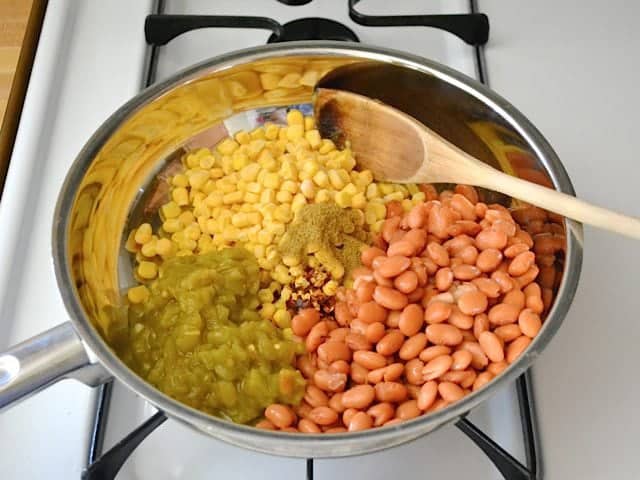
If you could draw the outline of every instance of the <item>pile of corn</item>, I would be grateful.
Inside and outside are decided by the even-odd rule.
[[[201,149],[184,156],[184,171],[171,177],[171,200],[160,208],[161,227],[155,235],[149,224],[142,224],[130,234],[126,244],[127,249],[136,254],[135,276],[143,283],[157,277],[159,263],[173,256],[196,254],[234,245],[243,246],[254,254],[262,270],[260,297],[262,316],[273,319],[280,327],[288,327],[291,317],[285,305],[290,295],[289,284],[302,278],[304,267],[298,258],[282,256],[278,250],[278,243],[297,211],[307,203],[334,202],[342,207],[360,211],[363,229],[378,233],[386,215],[386,203],[393,200],[401,202],[405,211],[426,198],[416,185],[397,185],[374,182],[370,170],[355,171],[355,160],[350,149],[338,150],[331,140],[321,138],[312,117],[304,117],[299,110],[290,110],[287,115],[287,126],[268,124],[250,132],[242,131],[218,144],[214,150]],[[334,295],[344,273],[344,268],[324,268],[334,278],[325,285],[325,294]],[[135,303],[143,302],[148,294],[144,285],[128,291],[129,300]],[[328,267],[312,257],[309,267]],[[279,299],[274,303],[275,291],[280,292]]]

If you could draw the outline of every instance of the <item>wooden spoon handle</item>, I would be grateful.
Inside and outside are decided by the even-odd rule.
[[[492,169],[485,174],[476,176],[476,185],[500,192],[550,211],[578,221],[587,224],[628,236],[640,240],[640,219],[624,215],[593,205],[569,195],[520,179]]]

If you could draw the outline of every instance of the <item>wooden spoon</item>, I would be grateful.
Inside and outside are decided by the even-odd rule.
[[[493,168],[464,152],[410,116],[390,106],[361,95],[341,90],[317,88],[314,109],[319,130],[322,136],[342,145],[347,139],[359,165],[371,171],[376,179],[398,183],[459,183],[482,187],[502,193],[578,221],[635,238],[640,240],[640,220],[589,204],[572,196],[511,176]]]

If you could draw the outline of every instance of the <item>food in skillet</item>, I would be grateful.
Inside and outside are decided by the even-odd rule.
[[[130,234],[126,247],[135,255],[135,273],[141,284],[128,290],[128,340],[118,347],[119,354],[138,374],[167,394],[205,412],[263,428],[289,431],[338,433],[392,424],[443,408],[491,381],[524,351],[540,329],[557,280],[554,265],[563,253],[564,239],[559,219],[530,206],[512,212],[500,205],[483,203],[474,188],[461,185],[439,192],[431,185],[397,185],[374,182],[370,171],[359,171],[350,150],[337,150],[331,141],[320,138],[311,118],[291,109],[287,126],[267,125],[222,141],[214,150],[200,149],[183,158],[183,170],[171,178],[170,199],[160,209],[161,228],[154,232],[150,224],[142,224]]]

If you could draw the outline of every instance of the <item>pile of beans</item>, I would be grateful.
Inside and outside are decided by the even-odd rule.
[[[505,206],[480,202],[475,188],[459,185],[452,191],[437,192],[430,186],[423,187],[427,200],[406,212],[394,201],[387,205],[387,218],[374,244],[362,253],[362,267],[353,273],[353,288],[340,291],[333,318],[324,318],[314,309],[302,309],[292,320],[292,331],[305,341],[307,353],[297,359],[297,366],[308,382],[304,401],[296,408],[275,404],[268,407],[258,427],[308,433],[357,431],[396,423],[438,410],[483,387],[519,357],[540,330],[545,306],[540,285],[535,281],[539,273],[532,236],[522,229]],[[529,223],[528,215],[520,215],[522,222]]]

